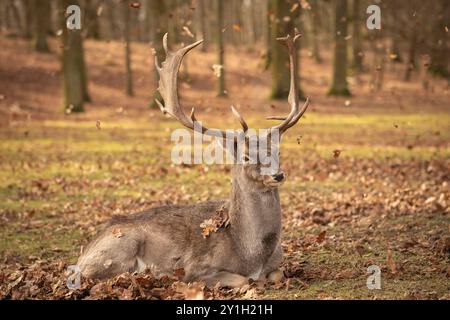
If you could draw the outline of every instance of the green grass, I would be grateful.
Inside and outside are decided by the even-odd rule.
[[[229,193],[229,174],[224,166],[201,166],[183,167],[170,165],[170,152],[173,145],[170,140],[170,130],[181,127],[173,121],[103,121],[101,130],[96,129],[94,121],[73,121],[69,119],[28,124],[15,130],[0,128],[0,259],[11,256],[22,258],[33,256],[74,260],[81,245],[92,230],[77,223],[93,220],[92,226],[107,219],[109,212],[118,205],[132,199],[186,203],[208,199],[225,198]],[[312,113],[294,130],[290,131],[283,141],[282,157],[292,175],[280,191],[284,207],[289,209],[298,205],[291,200],[291,194],[305,194],[305,201],[319,197],[332,201],[337,195],[365,189],[358,180],[333,179],[325,176],[320,179],[309,180],[302,168],[311,161],[323,160],[331,167],[352,158],[369,161],[394,158],[400,161],[439,159],[444,160],[450,157],[448,124],[450,119],[449,114],[343,115],[339,114],[327,115]],[[307,262],[306,271],[313,277],[305,279],[294,279],[288,289],[270,289],[264,293],[263,298],[284,299],[346,298],[403,298],[412,290],[419,287],[424,292],[443,294],[448,290],[448,278],[441,272],[416,276],[412,272],[405,278],[388,274],[383,278],[382,291],[371,291],[366,288],[364,271],[368,263],[375,262],[385,267],[389,238],[398,236],[395,227],[415,220],[423,224],[422,229],[413,230],[418,234],[432,230],[444,230],[449,222],[447,217],[409,217],[387,219],[383,228],[376,231],[377,241],[365,245],[367,253],[361,256],[349,249],[349,243],[364,235],[365,228],[354,230],[346,226],[327,227],[327,236],[338,236],[347,239],[342,243],[313,247],[313,251],[301,252],[290,258]],[[411,253],[393,250],[396,261],[406,261],[416,268],[427,268],[428,253],[418,249]],[[320,233],[321,227],[286,231],[284,238],[290,240]],[[334,279],[339,270],[357,270],[355,276]],[[338,160],[332,158],[335,149],[343,150]],[[374,186],[383,191],[383,177]],[[419,186],[420,181],[411,181],[410,186]],[[445,262],[438,261],[439,268],[445,268]],[[249,123],[261,123],[254,118],[249,119]],[[302,136],[300,144],[296,143],[298,135]],[[321,269],[330,273],[322,275]],[[219,123],[212,121],[212,126]]]

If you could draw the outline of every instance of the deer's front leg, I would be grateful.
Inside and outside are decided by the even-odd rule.
[[[212,275],[206,276],[199,279],[205,282],[207,286],[212,287],[216,285],[218,282],[223,287],[241,287],[248,283],[248,278],[238,274],[225,271],[221,271]]]
[[[264,271],[262,274],[262,277],[266,277],[260,280],[266,280],[273,283],[278,283],[282,281],[284,277],[284,275],[283,271],[279,268],[281,264],[282,260],[282,252],[281,243],[279,243],[276,248],[272,255],[265,266]]]

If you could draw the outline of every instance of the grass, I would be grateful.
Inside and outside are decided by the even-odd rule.
[[[179,127],[175,122],[168,122],[128,121],[114,120],[102,122],[102,130],[97,130],[93,121],[73,121],[69,119],[29,123],[14,130],[7,128],[0,129],[0,217],[0,257],[24,260],[31,256],[75,262],[80,247],[95,230],[94,226],[108,217],[124,203],[141,199],[152,205],[175,202],[182,203],[227,197],[229,190],[229,174],[226,166],[201,166],[183,167],[170,165],[170,130]],[[399,115],[328,115],[312,113],[301,126],[287,136],[283,143],[282,158],[292,176],[281,190],[283,205],[290,212],[300,204],[290,203],[290,196],[298,194],[332,200],[339,193],[350,193],[359,188],[365,190],[357,180],[322,178],[309,180],[305,174],[311,172],[310,159],[329,161],[330,166],[352,159],[371,162],[394,158],[403,161],[418,160],[422,161],[449,159],[450,151],[447,145],[449,116],[445,114]],[[313,245],[307,250],[286,257],[290,261],[301,261],[305,263],[305,278],[293,279],[287,288],[267,290],[260,298],[275,299],[359,298],[372,299],[405,298],[418,287],[424,295],[442,295],[448,292],[448,277],[441,272],[415,276],[413,271],[402,277],[390,274],[386,266],[386,254],[390,237],[396,237],[396,227],[417,221],[424,225],[417,232],[444,228],[448,221],[446,217],[407,216],[402,218],[388,219],[368,243],[362,244],[367,253],[360,255],[348,246],[363,236],[367,230],[337,224],[326,228],[328,239],[346,239],[343,243],[335,242],[323,245]],[[372,291],[365,287],[365,269],[369,263],[381,264],[384,268],[382,290]],[[427,267],[425,260],[428,254],[421,251],[411,254],[395,250],[395,261],[408,261],[404,266],[413,270]],[[286,241],[296,241],[319,233],[324,227],[314,226],[306,229],[288,228],[283,236]],[[335,149],[343,150],[339,160],[332,157]],[[445,261],[435,262],[438,268],[445,269]],[[295,140],[302,134],[300,145]],[[302,169],[305,165],[309,170],[305,173]],[[379,188],[383,190],[381,177]]]

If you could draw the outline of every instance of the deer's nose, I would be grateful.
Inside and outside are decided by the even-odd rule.
[[[282,172],[280,173],[278,173],[272,176],[275,181],[280,182],[284,180],[285,176],[286,175]]]

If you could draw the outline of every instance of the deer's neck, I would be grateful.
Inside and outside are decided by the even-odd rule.
[[[259,192],[248,190],[243,190],[236,179],[233,182],[230,206],[230,231],[235,242],[238,248],[243,251],[248,257],[257,256],[263,254],[276,245],[281,233],[281,213],[278,189],[274,188],[263,192]]]

